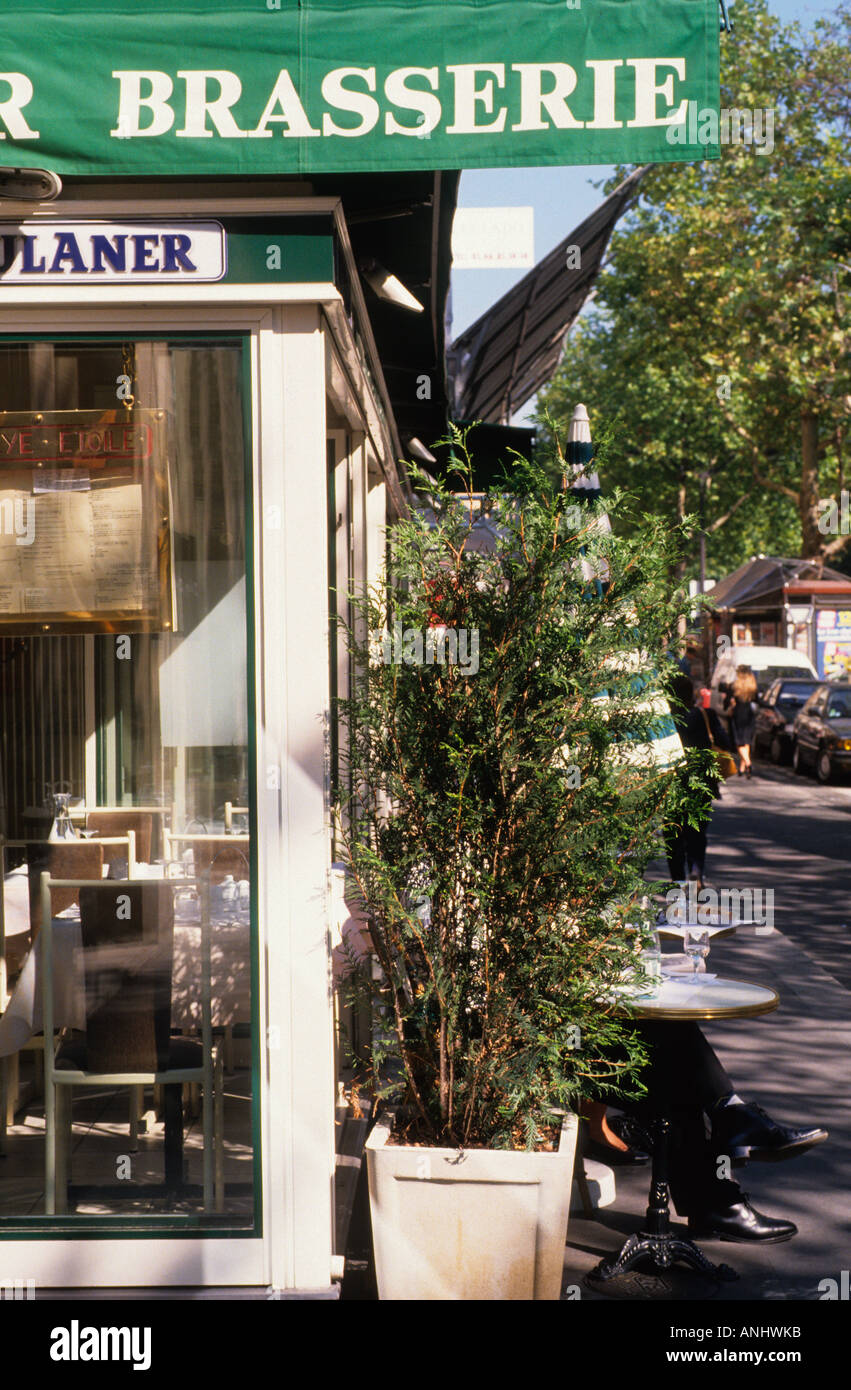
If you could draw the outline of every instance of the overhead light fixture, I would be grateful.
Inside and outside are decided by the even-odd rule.
[[[399,279],[376,260],[371,259],[361,262],[360,267],[361,274],[379,298],[411,311],[419,313],[424,312],[424,306],[406,288]]]
[[[411,437],[408,441],[408,450],[411,455],[423,463],[432,464],[437,464],[438,460],[420,440],[416,437]]]
[[[62,191],[61,179],[51,171],[37,168],[24,168],[0,167],[0,199],[27,202],[45,202],[55,200]]]

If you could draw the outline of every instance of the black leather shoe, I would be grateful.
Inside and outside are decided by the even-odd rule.
[[[607,1120],[608,1126],[619,1139],[635,1150],[650,1155],[653,1149],[653,1141],[649,1129],[633,1115],[616,1113],[608,1115]]]
[[[723,1210],[691,1215],[688,1221],[689,1233],[698,1237],[709,1237],[731,1242],[771,1244],[787,1241],[797,1234],[797,1227],[791,1222],[767,1217],[752,1207],[746,1194],[742,1192],[740,1201]]]
[[[728,1154],[734,1161],[777,1161],[796,1156],[828,1138],[828,1131],[820,1126],[807,1129],[786,1127],[777,1123],[757,1104],[736,1103],[716,1109],[712,1117],[712,1140],[716,1152]]]
[[[632,1166],[646,1164],[650,1161],[650,1155],[643,1151],[630,1147],[626,1150],[617,1149],[606,1143],[601,1143],[589,1138],[586,1144],[585,1155],[589,1158],[612,1167]]]

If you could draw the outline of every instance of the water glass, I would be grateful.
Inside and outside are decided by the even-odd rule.
[[[708,927],[697,924],[687,924],[684,930],[684,952],[693,960],[693,979],[697,979],[700,961],[708,956],[710,947],[710,936]]]
[[[641,967],[649,982],[650,989],[654,991],[660,987],[662,980],[662,974],[661,951],[651,947],[642,951],[640,958]]]

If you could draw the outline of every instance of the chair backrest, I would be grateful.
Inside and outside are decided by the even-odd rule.
[[[36,842],[27,847],[31,928],[34,939],[41,927],[40,891],[40,874],[46,869],[52,878],[86,880],[99,879],[103,876],[104,846],[96,840]],[[78,889],[60,886],[51,889],[52,912],[55,916],[78,902]]]
[[[226,832],[231,833],[233,826],[233,819],[235,815],[242,818],[247,818],[249,814],[249,808],[246,806],[237,805],[227,800],[224,804],[224,824]]]
[[[138,862],[151,863],[151,858],[153,831],[153,815],[148,812],[141,812],[129,808],[125,810],[89,810],[86,817],[86,828],[97,832],[99,836],[110,837],[126,835],[129,830],[135,834],[135,854]],[[111,863],[114,859],[122,857],[120,846],[108,847],[106,862]]]
[[[167,837],[170,858],[176,859],[184,848],[192,848],[194,872],[199,877],[209,873],[211,883],[219,883],[230,874],[237,880],[250,878],[250,842],[248,835],[211,836],[207,835],[185,834]]]
[[[87,1070],[94,1073],[141,1073],[167,1070],[171,1014],[174,906],[173,885],[160,881],[106,881],[102,885],[81,887],[79,894],[86,983],[86,1024]]]

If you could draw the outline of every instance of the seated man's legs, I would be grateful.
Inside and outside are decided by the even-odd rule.
[[[686,1022],[641,1021],[635,1026],[650,1051],[650,1063],[643,1077],[648,1090],[648,1099],[636,1103],[634,1109],[647,1123],[655,1114],[664,1113],[671,1126],[669,1142],[669,1180],[672,1199],[679,1216],[689,1216],[700,1211],[721,1209],[741,1199],[738,1183],[719,1175],[719,1166],[713,1148],[706,1135],[704,1115],[735,1090],[732,1082],[697,1024]]]
[[[649,1096],[640,1102],[620,1104],[646,1122],[661,1114],[670,1121],[669,1156],[669,1187],[678,1215],[688,1217],[690,1229],[729,1240],[774,1242],[790,1239],[797,1231],[793,1223],[766,1217],[752,1208],[736,1182],[729,1176],[734,1148],[728,1141],[738,1125],[745,1124],[748,1135],[752,1129],[776,1158],[786,1156],[826,1137],[825,1130],[791,1131],[778,1126],[756,1107],[746,1106],[735,1093],[732,1082],[696,1023],[642,1021],[633,1025],[647,1045],[651,1060],[643,1077]],[[712,1119],[712,1137],[707,1139],[705,1113]]]

